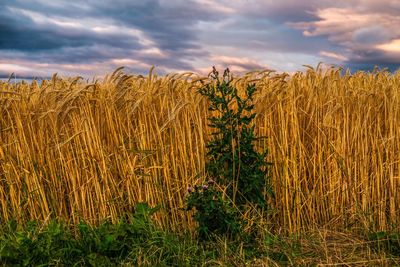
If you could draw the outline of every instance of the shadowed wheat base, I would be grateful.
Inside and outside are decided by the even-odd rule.
[[[163,228],[177,231],[194,228],[194,223],[184,208],[187,186],[199,180],[204,173],[206,152],[205,145],[211,130],[207,125],[208,112],[206,100],[195,91],[207,80],[190,73],[158,77],[150,72],[149,76],[128,76],[118,70],[102,81],[90,84],[78,79],[61,79],[55,76],[50,81],[17,84],[0,82],[0,217],[4,221],[13,218],[23,221],[34,219],[45,220],[56,216],[75,223],[82,219],[95,224],[106,218],[115,219],[131,209],[139,201],[162,206],[155,219]],[[385,72],[346,74],[342,75],[335,69],[326,71],[309,69],[306,73],[298,73],[291,76],[274,74],[268,71],[250,73],[236,79],[235,84],[241,90],[250,82],[255,82],[258,90],[255,101],[256,119],[256,134],[268,136],[257,145],[262,149],[269,147],[268,161],[273,162],[271,177],[276,199],[269,199],[269,224],[286,232],[295,232],[323,226],[333,229],[355,227],[383,230],[398,226],[400,221],[400,73],[392,74]]]

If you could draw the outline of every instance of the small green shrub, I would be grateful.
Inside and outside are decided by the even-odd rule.
[[[225,70],[222,80],[219,78],[218,73],[214,67],[211,77],[215,80],[216,84],[209,84],[203,87],[199,91],[200,94],[207,97],[210,103],[209,111],[217,111],[217,115],[209,118],[209,126],[215,130],[212,135],[212,138],[207,145],[208,152],[207,153],[208,159],[206,167],[208,174],[218,183],[226,186],[226,192],[236,205],[242,205],[250,203],[264,207],[266,206],[265,193],[271,191],[271,187],[268,180],[268,164],[265,159],[269,151],[259,152],[255,150],[254,143],[262,137],[256,137],[254,133],[254,124],[252,123],[256,115],[252,111],[254,107],[252,103],[256,89],[255,85],[248,85],[243,98],[239,96],[237,88],[231,85],[232,79],[229,69]]]
[[[252,111],[254,107],[252,103],[256,89],[255,85],[248,85],[245,91],[245,96],[241,97],[235,87],[231,85],[232,78],[227,68],[221,80],[214,66],[211,78],[216,82],[205,85],[199,90],[200,94],[208,98],[210,104],[209,111],[217,113],[209,118],[209,126],[214,129],[211,140],[206,144],[208,159],[206,165],[207,176],[211,178],[215,183],[224,187],[225,197],[214,185],[210,188],[205,189],[197,186],[189,190],[188,203],[187,209],[196,208],[194,217],[200,226],[198,230],[202,237],[209,233],[228,234],[237,233],[239,228],[237,207],[243,211],[247,203],[257,207],[266,208],[266,193],[272,193],[271,187],[268,180],[268,167],[269,163],[265,161],[268,151],[258,152],[253,144],[262,137],[255,137],[253,121],[256,115]]]

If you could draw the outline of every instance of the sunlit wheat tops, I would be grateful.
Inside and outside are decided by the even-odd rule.
[[[178,230],[194,226],[191,217],[183,210],[188,186],[195,183],[204,173],[206,154],[205,144],[212,130],[207,126],[208,109],[207,100],[198,94],[197,89],[207,80],[190,73],[158,77],[151,71],[147,77],[126,75],[120,69],[101,81],[90,84],[79,78],[63,79],[55,76],[50,80],[32,84],[0,82],[0,219],[16,218],[22,221],[60,217],[68,221],[78,222],[82,218],[94,224],[105,218],[115,219],[120,215],[131,210],[135,203],[143,200],[151,205],[161,204],[161,212],[156,214],[156,222],[163,227]],[[374,230],[387,229],[400,224],[400,73],[392,74],[385,72],[346,74],[341,75],[339,70],[311,70],[289,76],[266,71],[252,73],[235,79],[235,85],[243,91],[248,83],[255,83],[257,90],[255,99],[256,135],[269,137],[258,142],[260,151],[269,148],[268,161],[273,162],[271,178],[275,198],[269,200],[270,223],[291,232],[320,225],[332,227],[367,227]]]

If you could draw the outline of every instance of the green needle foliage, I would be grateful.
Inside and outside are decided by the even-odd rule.
[[[256,151],[254,144],[260,137],[255,137],[253,121],[256,115],[252,111],[254,107],[252,103],[256,89],[255,85],[247,85],[244,98],[240,96],[237,89],[231,85],[232,79],[228,68],[220,80],[218,73],[214,67],[211,77],[215,82],[206,85],[199,90],[200,94],[208,98],[210,103],[209,110],[217,114],[209,118],[209,126],[214,129],[211,140],[206,146],[208,159],[206,166],[206,170],[212,182],[208,188],[208,185],[189,187],[188,210],[196,207],[195,219],[199,225],[198,231],[201,239],[211,233],[219,234],[223,233],[228,234],[237,233],[240,226],[237,206],[244,211],[245,205],[250,204],[256,207],[266,208],[266,201],[265,196],[267,192],[272,193],[268,178],[268,164],[265,160],[268,151],[260,152]],[[223,198],[221,192],[217,190],[218,186],[223,184],[227,198]]]
[[[211,77],[216,81],[216,85],[212,84],[208,84],[199,90],[200,94],[207,97],[210,102],[209,111],[218,111],[218,114],[209,118],[209,126],[215,129],[211,141],[207,144],[208,154],[208,161],[206,168],[209,175],[217,182],[228,187],[226,192],[236,205],[241,206],[249,203],[263,207],[266,207],[265,192],[271,192],[271,188],[268,182],[268,164],[265,160],[268,150],[261,153],[256,151],[254,143],[262,137],[256,137],[254,133],[254,124],[252,123],[256,115],[252,111],[254,107],[252,103],[256,89],[255,85],[248,85],[246,89],[244,98],[240,97],[236,88],[231,85],[232,79],[228,69],[225,70],[222,81],[219,79],[217,70],[214,67]]]

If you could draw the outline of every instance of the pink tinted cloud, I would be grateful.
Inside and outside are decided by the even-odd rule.
[[[322,56],[334,59],[340,61],[344,61],[348,60],[348,58],[341,54],[333,52],[325,51],[321,51],[318,53]]]
[[[268,69],[267,65],[263,64],[256,60],[249,57],[239,57],[233,56],[217,55],[213,55],[208,59],[213,65],[219,69],[223,69],[228,68],[233,72],[237,74],[242,74],[250,71],[257,70],[261,70]],[[204,74],[209,72],[211,68],[199,68],[196,70],[200,73]]]
[[[392,1],[379,1],[380,5],[376,6],[378,1],[364,0],[352,1],[347,2],[356,4],[353,9],[350,5],[341,8],[335,7],[320,8],[314,12],[318,19],[312,21],[289,23],[287,24],[293,27],[302,30],[304,35],[309,37],[318,36],[325,36],[332,42],[345,48],[346,55],[339,55],[343,61],[354,59],[364,61],[368,61],[368,56],[371,55],[371,60],[378,60],[396,62],[400,62],[400,55],[398,52],[400,49],[400,43],[395,40],[400,39],[400,11],[393,14],[393,9],[400,7]],[[321,51],[320,55],[328,57],[336,57]]]
[[[101,76],[114,70],[119,66],[118,62],[108,62],[83,64],[59,63],[38,63],[28,60],[0,60],[0,74],[5,75],[9,75],[14,72],[17,76],[24,77],[41,77],[46,78],[55,73],[56,72],[63,76],[84,76],[91,77],[94,75]]]
[[[395,53],[399,55],[400,57],[400,39],[394,39],[396,40],[392,40],[390,43],[380,44],[382,45],[377,45],[376,48],[391,53]]]

